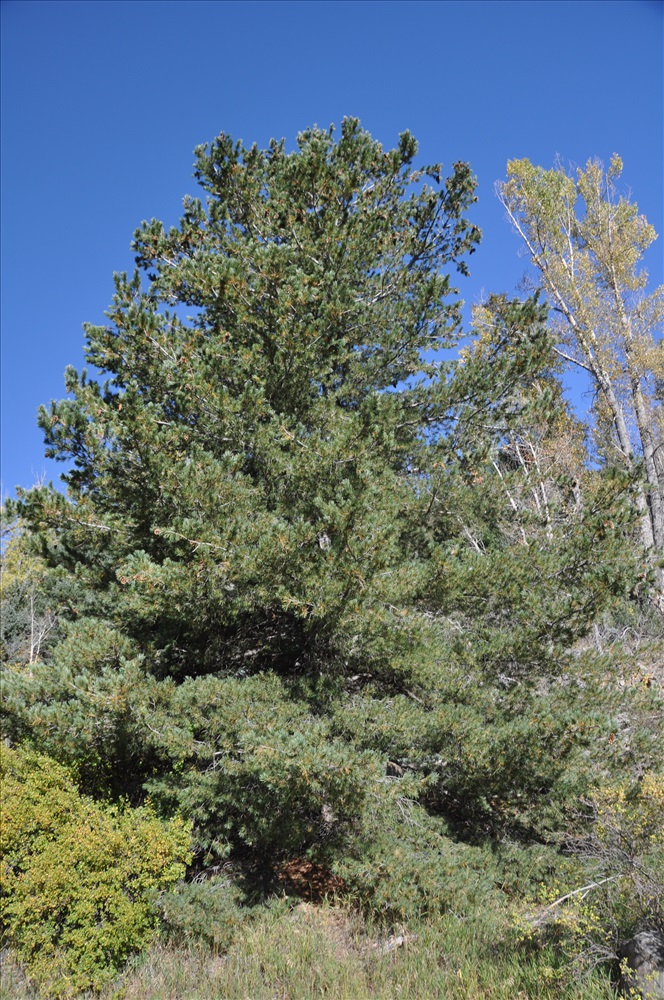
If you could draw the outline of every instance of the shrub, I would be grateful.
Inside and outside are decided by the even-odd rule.
[[[564,843],[569,856],[560,858],[555,876],[543,879],[540,888],[540,906],[535,914],[526,914],[523,924],[524,940],[541,945],[547,940],[566,953],[578,972],[600,965],[615,969],[622,941],[640,930],[664,926],[664,778],[663,774],[647,771],[636,783],[625,780],[598,787],[590,798],[583,800],[584,811],[581,816],[570,811],[571,822],[584,822],[585,830],[570,834]]]
[[[154,894],[170,888],[182,877],[189,857],[190,832],[181,820],[162,821],[148,808],[129,809],[102,805],[80,794],[67,770],[50,758],[23,749],[1,749],[2,803],[0,845],[3,861],[3,884],[0,915],[4,933],[31,976],[49,996],[67,996],[88,988],[96,989],[114,976],[122,962],[133,952],[142,950],[153,936],[158,917],[153,901]]]
[[[594,901],[600,924],[604,927],[613,947],[624,936],[628,936],[636,930],[653,925],[664,925],[664,774],[648,771],[636,782],[624,781],[602,787],[585,805],[590,811],[592,823],[589,832],[571,845],[579,855],[589,871],[599,881],[600,876],[608,877]]]

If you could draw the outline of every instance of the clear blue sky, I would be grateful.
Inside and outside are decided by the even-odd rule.
[[[184,193],[195,194],[192,148],[222,131],[263,146],[275,135],[291,143],[299,130],[314,123],[324,126],[353,114],[386,146],[408,127],[419,140],[422,162],[468,160],[480,182],[474,220],[484,229],[484,242],[472,260],[472,275],[461,287],[468,303],[477,300],[483,290],[513,293],[526,267],[492,190],[510,158],[526,157],[549,168],[557,155],[577,163],[618,152],[625,162],[624,182],[659,233],[663,232],[663,5],[661,0],[418,0],[221,2],[5,0],[2,4],[2,483],[4,495],[43,476],[56,480],[62,467],[46,460],[34,416],[39,403],[62,396],[65,365],[83,365],[82,321],[101,322],[112,295],[112,272],[133,269],[129,245],[135,227],[146,217],[176,222]],[[649,253],[652,284],[663,281],[662,240]]]

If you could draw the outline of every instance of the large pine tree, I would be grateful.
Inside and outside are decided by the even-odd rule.
[[[593,727],[579,728],[575,690],[563,685],[532,712],[535,683],[571,669],[570,646],[623,583],[620,497],[626,485],[613,477],[583,489],[555,462],[543,481],[526,463],[509,468],[510,447],[522,440],[547,440],[566,418],[542,305],[492,299],[481,335],[456,370],[436,360],[436,350],[452,345],[461,308],[448,271],[464,272],[480,234],[466,216],[474,200],[474,178],[461,162],[445,180],[439,164],[415,170],[416,143],[408,132],[387,152],[350,118],[339,133],[312,129],[301,134],[293,153],[282,142],[247,150],[224,134],[197,151],[196,174],[207,200],[186,199],[179,227],[144,222],[135,234],[136,274],[118,276],[107,327],[86,327],[88,361],[100,375],[67,370],[68,398],[40,412],[49,455],[69,462],[66,497],[51,487],[25,492],[17,509],[46,569],[58,616],[57,641],[29,665],[13,664],[6,681],[8,732],[75,766],[86,791],[140,800],[148,789],[161,809],[193,818],[200,857],[223,857],[271,871],[278,860],[303,854],[335,860],[361,892],[379,894],[388,837],[414,847],[397,894],[439,906],[450,870],[436,860],[450,829],[467,841],[501,833],[535,839],[554,826],[570,759],[586,760]],[[546,504],[516,501],[516,496],[546,497]]]

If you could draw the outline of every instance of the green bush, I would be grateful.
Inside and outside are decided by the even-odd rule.
[[[0,755],[2,784],[2,811],[0,825],[0,849],[3,860],[3,881],[0,917],[4,934],[31,976],[49,996],[66,996],[90,988],[96,989],[113,977],[124,960],[133,952],[142,950],[152,938],[158,919],[153,896],[173,886],[183,875],[189,856],[190,831],[181,820],[163,822],[149,808],[127,809],[101,805],[80,794],[66,769],[48,757],[24,750],[2,748]]]

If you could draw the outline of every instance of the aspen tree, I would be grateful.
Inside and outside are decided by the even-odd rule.
[[[647,272],[642,264],[644,254],[657,235],[635,204],[619,194],[617,188],[623,162],[615,154],[606,173],[600,161],[590,161],[573,176],[561,166],[546,171],[525,159],[508,162],[508,181],[497,184],[497,193],[541,278],[542,285],[553,311],[554,325],[558,337],[557,352],[564,361],[587,372],[610,420],[615,462],[638,477],[636,497],[643,545],[656,559],[664,550],[664,458],[661,428],[661,402],[656,391],[664,373],[663,354],[657,339],[664,313],[664,287],[647,292]]]

